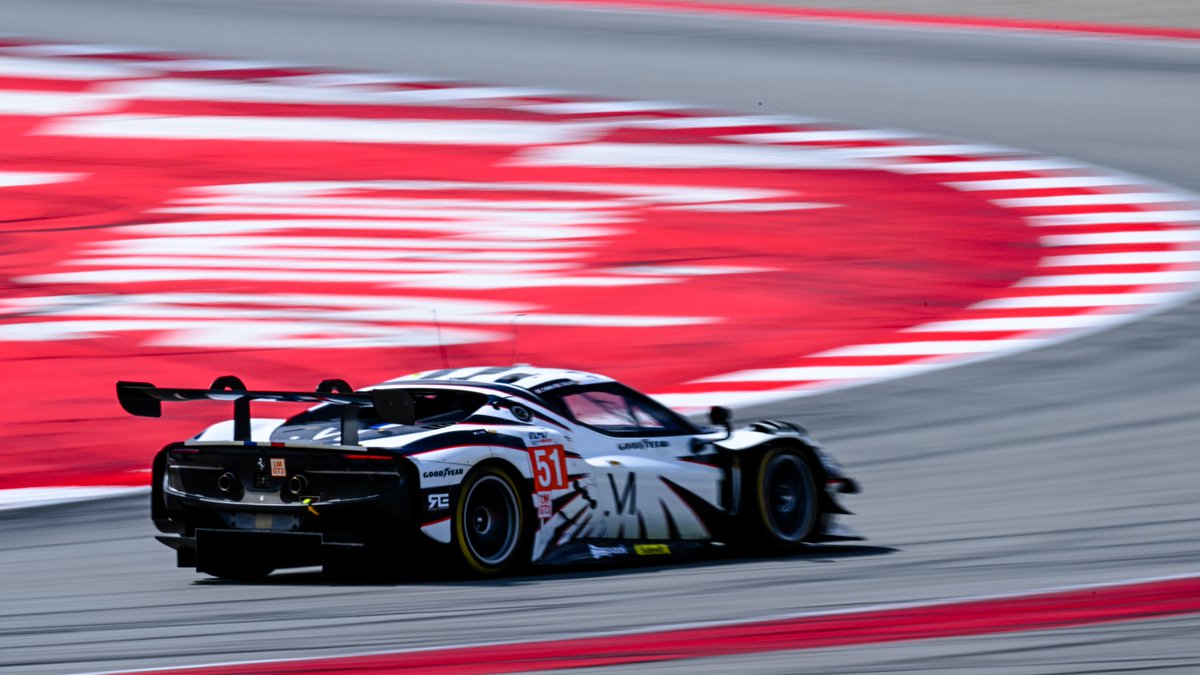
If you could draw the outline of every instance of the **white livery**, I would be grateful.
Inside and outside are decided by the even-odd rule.
[[[357,392],[340,380],[326,380],[313,392],[250,391],[236,377],[221,377],[208,389],[165,389],[138,382],[118,382],[118,395],[127,412],[158,417],[163,401],[226,400],[234,403],[234,418],[161,450],[154,461],[152,514],[165,542],[177,551],[178,564],[220,577],[259,577],[281,568],[321,565],[330,576],[399,569],[446,556],[477,574],[494,575],[527,564],[599,562],[686,554],[722,544],[772,551],[790,551],[810,542],[859,537],[834,523],[835,514],[845,513],[835,497],[859,488],[805,430],[791,423],[762,420],[734,430],[726,408],[713,408],[710,426],[700,426],[610,377],[572,370],[514,366],[447,369],[412,374]],[[320,404],[288,419],[252,418],[249,404],[255,400],[312,402]]]

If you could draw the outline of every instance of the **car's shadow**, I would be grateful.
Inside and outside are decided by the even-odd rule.
[[[360,580],[352,578],[333,580],[325,578],[320,570],[312,568],[278,571],[261,580],[239,581],[210,578],[196,579],[196,585],[265,585],[272,586],[311,585],[355,587],[376,586],[442,585],[492,587],[518,586],[552,580],[572,580],[613,577],[676,570],[715,568],[750,564],[758,562],[786,560],[802,564],[825,564],[844,559],[886,555],[899,552],[896,548],[858,544],[825,544],[806,547],[795,553],[784,555],[756,556],[734,551],[717,550],[674,557],[670,560],[583,563],[576,566],[557,566],[533,567],[517,575],[480,579],[449,571],[443,566],[385,579],[366,577]]]

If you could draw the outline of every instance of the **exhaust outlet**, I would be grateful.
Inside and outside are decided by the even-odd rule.
[[[220,491],[224,493],[232,493],[238,485],[238,481],[236,475],[231,472],[225,472],[217,478],[217,486]]]
[[[304,475],[296,474],[291,477],[287,484],[287,489],[290,494],[294,496],[299,496],[307,490],[308,486],[308,481]]]

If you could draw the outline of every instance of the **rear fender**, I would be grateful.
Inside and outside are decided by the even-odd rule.
[[[151,514],[152,520],[158,530],[164,532],[183,532],[185,528],[184,524],[180,521],[172,519],[163,488],[165,479],[167,452],[178,445],[168,445],[158,452],[152,461],[151,494]]]

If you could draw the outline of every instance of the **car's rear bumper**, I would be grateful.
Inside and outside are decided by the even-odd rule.
[[[267,530],[237,530],[200,528],[191,536],[160,535],[155,538],[175,550],[179,567],[194,568],[203,573],[215,573],[238,566],[253,566],[272,570],[316,566],[326,567],[352,559],[364,559],[379,555],[367,542],[350,542],[328,541],[323,533],[305,532],[279,532]]]

